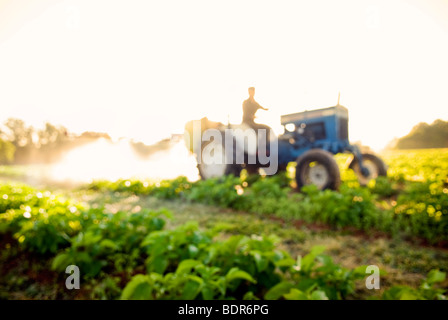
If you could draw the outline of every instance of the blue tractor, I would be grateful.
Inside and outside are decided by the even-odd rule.
[[[383,161],[375,155],[370,153],[362,153],[358,147],[350,144],[348,137],[348,110],[339,104],[332,107],[301,112],[281,116],[281,123],[286,131],[277,137],[278,153],[278,172],[284,171],[289,163],[296,162],[296,182],[299,189],[304,185],[313,184],[320,189],[338,189],[340,182],[340,171],[333,155],[340,153],[349,153],[353,155],[349,161],[349,168],[353,169],[356,174],[361,185],[365,185],[371,180],[379,176],[387,176],[387,168]],[[213,161],[217,157],[224,160],[227,145],[222,142],[226,139],[211,139],[204,141],[200,135],[193,139],[192,129],[194,121],[190,121],[186,126],[187,140],[190,150],[197,156],[199,173],[202,179],[206,179],[230,174],[239,175],[242,169],[246,169],[250,174],[258,172],[260,168],[267,167],[258,158],[258,147],[252,148],[248,142],[247,136],[241,138],[238,133],[234,134],[233,138],[235,142],[232,146],[234,152],[240,146],[246,156],[238,161],[234,158],[229,161]],[[226,125],[210,121],[206,118],[199,120],[202,133],[211,128],[222,133],[222,138],[226,129],[244,129],[244,125]],[[257,161],[248,161],[251,155],[256,156]],[[213,153],[207,152],[206,148],[213,149]],[[207,159],[212,154],[212,159]],[[242,132],[237,130],[232,132]]]

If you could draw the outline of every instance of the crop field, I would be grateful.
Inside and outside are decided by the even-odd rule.
[[[448,149],[428,149],[424,150],[390,151],[379,154],[388,166],[388,178],[380,177],[365,187],[360,186],[352,170],[344,169],[348,156],[337,155],[343,182],[339,191],[320,191],[313,186],[306,186],[300,191],[294,189],[294,166],[289,166],[286,172],[270,177],[243,175],[192,182],[183,177],[172,180],[148,181],[129,179],[114,181],[97,181],[76,187],[58,186],[49,182],[24,184],[27,167],[0,167],[0,298],[6,299],[328,299],[445,299],[448,286]],[[71,264],[80,268],[81,281],[79,290],[66,290],[66,268]],[[366,288],[367,266],[377,266],[380,271],[380,288]]]

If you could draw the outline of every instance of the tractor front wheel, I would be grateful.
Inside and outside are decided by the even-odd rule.
[[[369,173],[366,177],[363,175],[360,168],[359,163],[354,157],[349,166],[349,168],[354,170],[360,184],[360,185],[364,186],[368,184],[372,179],[376,179],[379,176],[387,176],[387,168],[384,162],[378,157],[372,154],[367,153],[362,155],[363,165],[368,169]]]
[[[317,186],[320,190],[329,189],[338,190],[341,181],[339,168],[331,153],[320,149],[311,149],[297,159],[296,174],[296,178],[297,188],[300,190],[303,186],[313,184]]]

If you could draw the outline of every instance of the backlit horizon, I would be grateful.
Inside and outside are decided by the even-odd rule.
[[[97,0],[93,1],[5,1],[0,3],[0,124],[12,116],[40,128],[46,121],[67,127],[70,132],[96,131],[109,133],[113,138],[124,137],[150,144],[182,131],[186,121],[206,117],[214,121],[240,123],[242,114],[242,103],[247,97],[247,87],[256,87],[255,99],[270,111],[257,111],[257,121],[271,126],[280,133],[280,115],[336,105],[339,91],[340,103],[349,109],[349,133],[351,141],[360,141],[375,149],[380,149],[393,139],[405,135],[419,122],[432,122],[436,119],[448,120],[448,98],[445,93],[448,83],[448,3],[444,1],[317,1],[313,2],[291,1],[228,1],[224,2],[204,1],[139,1],[125,2]]]

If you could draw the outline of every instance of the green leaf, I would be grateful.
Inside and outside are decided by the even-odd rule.
[[[382,296],[383,300],[417,300],[420,298],[416,290],[406,286],[394,286],[384,292]]]
[[[201,292],[203,281],[201,278],[195,276],[191,276],[183,288],[182,297],[181,299],[186,300],[191,300],[195,299],[197,295]]]
[[[207,285],[203,287],[201,292],[204,300],[212,300],[214,297],[214,292],[213,287]]]
[[[290,258],[286,258],[275,262],[276,267],[291,267],[295,265],[296,263],[296,261],[294,259]]]
[[[315,291],[311,294],[311,300],[329,300],[324,291],[317,290]]]
[[[155,217],[151,219],[150,223],[150,227],[154,228],[155,230],[159,230],[163,229],[163,228],[165,224],[165,220],[157,217]]]
[[[429,272],[427,277],[426,282],[430,284],[434,284],[439,282],[443,282],[444,281],[446,277],[446,273],[444,272],[442,272],[436,269],[434,269]]]
[[[139,274],[133,277],[123,290],[121,297],[121,299],[126,300],[152,300],[152,284],[150,279],[148,276]]]
[[[54,259],[52,263],[52,267],[51,267],[53,270],[60,271],[64,270],[69,264],[70,266],[71,257],[66,253],[60,253],[62,254],[58,254]]]
[[[154,231],[148,234],[143,241],[142,240],[141,246],[153,245],[159,243],[165,244],[167,236],[168,233],[169,232],[161,230],[163,231]]]
[[[309,254],[302,258],[301,261],[300,269],[306,272],[309,272],[312,268],[315,262],[315,260],[317,256],[325,251],[325,247],[323,246],[314,246],[311,250]]]
[[[100,247],[105,248],[109,248],[113,250],[117,250],[119,248],[117,244],[115,244],[112,240],[108,239],[105,239],[100,242]]]
[[[150,258],[148,267],[150,271],[153,271],[158,273],[163,274],[167,267],[169,262],[167,258],[163,256],[158,256],[153,259],[151,259]]]
[[[363,277],[366,276],[366,272],[367,266],[365,265],[361,265],[363,266],[360,266],[352,270],[352,274],[355,276],[359,276]]]
[[[289,292],[289,293],[284,294],[283,297],[287,300],[309,300],[307,295],[303,292],[295,288],[292,288]]]
[[[285,294],[289,292],[294,286],[292,283],[284,281],[279,283],[271,288],[267,291],[264,297],[267,300],[275,300],[279,299]]]
[[[382,295],[382,299],[385,300],[397,300],[399,299],[404,288],[403,286],[394,286],[389,289],[384,291],[384,292]]]
[[[202,263],[199,261],[191,259],[186,259],[188,260],[183,260],[178,266],[176,270],[176,274],[188,273],[194,268],[197,266],[201,265]]]
[[[257,268],[258,272],[262,272],[267,268],[268,264],[268,260],[258,251],[251,251],[250,253],[253,257],[255,261]]]
[[[220,277],[217,281],[212,282],[218,289],[221,295],[224,296],[226,292],[227,284],[226,279],[224,277]]]
[[[243,296],[243,300],[261,300],[257,297],[256,297],[252,291],[248,291],[250,292],[245,292],[247,293]]]
[[[228,283],[236,279],[243,279],[249,281],[253,283],[257,283],[256,282],[251,275],[244,271],[240,270],[237,268],[234,268],[230,269],[226,276],[226,279],[227,283]]]
[[[190,244],[188,247],[189,256],[193,258],[194,257],[198,254],[199,251],[197,247],[193,245]]]
[[[410,290],[403,290],[401,293],[400,298],[398,299],[403,300],[418,300],[419,298],[419,296],[412,291]]]

